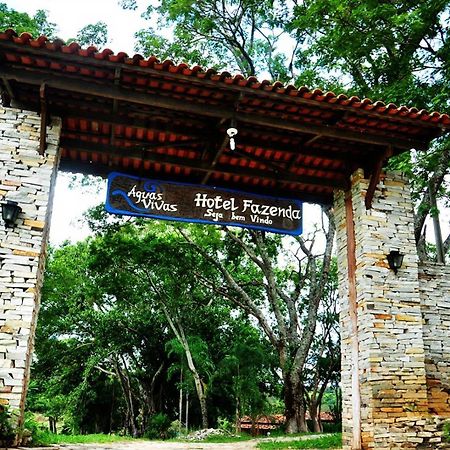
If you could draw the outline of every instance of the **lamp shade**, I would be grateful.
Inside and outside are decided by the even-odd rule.
[[[6,200],[8,201],[2,203],[2,217],[6,227],[13,227],[16,221],[19,214],[22,210],[20,206],[19,206],[17,202],[9,200]]]
[[[392,269],[396,274],[399,268],[400,269],[403,263],[403,261],[404,255],[402,254],[397,250],[391,250],[389,254],[387,256],[388,263],[391,270]]]

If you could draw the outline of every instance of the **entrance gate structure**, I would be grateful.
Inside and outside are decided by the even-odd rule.
[[[23,34],[19,36],[11,30],[0,34],[0,86],[3,105],[0,109],[0,199],[17,201],[22,209],[15,228],[0,227],[0,402],[23,413],[39,302],[53,192],[57,169],[104,175],[115,170],[141,176],[222,187],[334,205],[338,234],[337,238],[341,307],[343,415],[344,449],[439,448],[442,420],[450,415],[450,270],[442,265],[419,265],[413,231],[413,210],[407,183],[401,174],[382,171],[387,158],[412,149],[423,150],[450,125],[448,116],[333,93],[266,82],[165,61],[87,48]],[[389,269],[386,257],[392,249],[404,254],[404,263],[397,273]],[[230,152],[226,130],[231,126],[237,128],[236,149]]]

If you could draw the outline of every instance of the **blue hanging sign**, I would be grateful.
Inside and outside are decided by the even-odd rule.
[[[114,172],[108,176],[108,184],[106,204],[106,211],[115,214],[198,223],[235,226],[292,235],[299,235],[302,231],[302,202],[298,200],[258,195],[245,192],[208,186],[156,180],[145,179],[120,173]]]

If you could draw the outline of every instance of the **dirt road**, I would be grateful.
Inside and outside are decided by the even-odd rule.
[[[192,442],[187,443],[177,442],[145,441],[130,441],[102,444],[61,444],[46,448],[41,448],[38,450],[244,450],[257,448],[258,440],[230,443],[211,443]],[[276,439],[277,441],[292,440],[302,440],[320,437],[319,436],[305,436],[293,438],[285,437]],[[19,449],[17,450],[31,450],[28,448]],[[263,440],[276,440],[267,438]]]
[[[236,450],[257,449],[257,441],[252,441],[233,443],[201,443],[197,442],[193,443],[167,442],[159,442],[129,442],[105,444],[91,444],[60,446],[60,450]]]

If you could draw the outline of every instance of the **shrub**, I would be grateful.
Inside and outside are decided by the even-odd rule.
[[[13,445],[15,438],[15,434],[14,429],[11,423],[11,417],[9,413],[7,408],[1,405],[0,406],[0,440],[1,446],[7,447]]]
[[[50,434],[46,426],[41,423],[37,421],[35,416],[32,412],[28,411],[25,414],[25,418],[23,428],[21,431],[21,444],[24,445],[32,444],[34,446],[42,446],[48,444],[49,434]]]
[[[219,417],[217,421],[217,425],[220,430],[230,433],[233,432],[235,425],[235,424],[226,418]]]
[[[151,417],[144,436],[149,439],[167,439],[174,436],[168,431],[171,427],[171,422],[170,418],[166,415],[162,413],[158,413]]]
[[[444,433],[444,441],[449,442],[450,442],[450,421],[446,422],[443,429]]]

